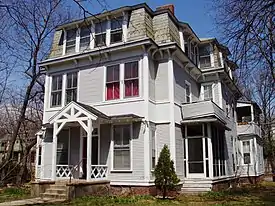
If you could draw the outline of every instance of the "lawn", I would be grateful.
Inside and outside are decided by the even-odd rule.
[[[148,196],[119,197],[87,197],[79,198],[67,203],[63,203],[62,205],[73,206],[115,206],[119,205],[128,206],[146,206],[175,205],[179,206],[190,205],[201,205],[232,206],[230,205],[239,206],[250,206],[264,205],[271,206],[275,205],[275,183],[269,182],[264,182],[260,184],[252,187],[252,185],[230,190],[218,192],[209,192],[204,194],[198,195],[181,195],[173,200],[163,200]],[[51,206],[57,206],[56,204]]]
[[[10,201],[14,200],[25,199],[30,197],[30,189],[28,188],[18,188],[12,187],[10,188],[4,188],[0,190],[0,202]]]

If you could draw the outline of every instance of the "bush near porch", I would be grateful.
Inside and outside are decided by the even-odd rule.
[[[264,205],[271,206],[275,205],[275,183],[271,182],[263,182],[257,185],[246,185],[239,188],[231,189],[223,191],[217,192],[209,192],[204,194],[196,195],[180,195],[172,200],[164,200],[160,199],[150,196],[140,196],[118,197],[84,197],[76,199],[71,202],[61,204],[53,205],[52,206],[62,205],[87,206],[114,206],[118,205],[131,206],[144,206],[149,205],[154,206],[167,205],[176,205],[180,206],[191,205],[199,205],[206,206],[204,205],[229,206],[233,205],[236,206],[250,206]]]
[[[0,188],[0,202],[4,202],[8,201],[17,200],[23,199],[30,198],[30,189],[27,185],[26,187],[10,187]]]

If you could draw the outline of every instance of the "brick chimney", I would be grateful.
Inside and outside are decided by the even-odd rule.
[[[172,4],[165,4],[167,5],[163,5],[156,8],[157,11],[167,9],[169,9],[174,16],[174,5]]]

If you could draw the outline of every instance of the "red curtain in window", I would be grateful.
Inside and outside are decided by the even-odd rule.
[[[114,82],[116,83],[110,83],[106,84],[107,92],[106,90],[107,95],[106,96],[107,100],[118,99],[119,99],[120,95],[119,96],[120,92],[119,82]]]
[[[133,96],[138,96],[139,94],[139,89],[138,78],[137,80],[133,80]]]
[[[114,98],[112,99],[119,99],[120,95],[120,91],[119,82],[115,82],[117,83],[114,83]]]

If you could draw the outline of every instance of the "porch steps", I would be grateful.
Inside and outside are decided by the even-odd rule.
[[[44,198],[48,198],[59,199],[59,200],[61,199],[65,200],[67,198],[67,194],[66,185],[64,184],[53,184],[55,185],[51,185],[48,189],[47,188],[44,194],[43,192],[41,196],[44,200]]]
[[[193,179],[189,180],[185,180],[185,181],[182,186],[181,191],[181,193],[188,194],[196,194],[203,193],[211,191],[212,187],[212,185],[211,181],[199,179]]]

